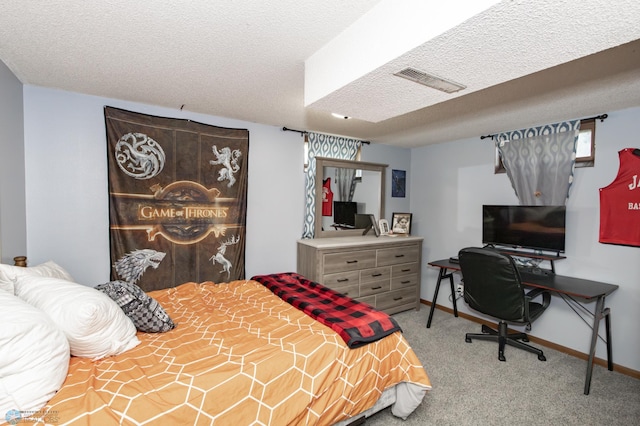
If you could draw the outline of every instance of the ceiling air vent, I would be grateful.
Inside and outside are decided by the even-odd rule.
[[[402,70],[394,74],[395,75],[447,93],[453,93],[465,89],[466,86],[425,72],[410,67]]]

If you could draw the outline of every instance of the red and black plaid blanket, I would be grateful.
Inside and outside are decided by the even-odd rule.
[[[261,283],[282,299],[318,321],[329,327],[339,334],[350,348],[355,348],[380,339],[397,331],[401,331],[399,325],[387,314],[377,310],[368,304],[354,300],[344,295],[295,273],[282,273],[267,275],[258,275],[251,278]]]

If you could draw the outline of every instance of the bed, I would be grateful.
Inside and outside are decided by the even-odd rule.
[[[135,342],[122,342],[127,348],[113,356],[71,356],[62,386],[43,408],[33,413],[22,413],[22,419],[39,424],[105,425],[118,424],[312,425],[348,424],[390,405],[395,416],[406,418],[420,403],[431,386],[424,368],[400,331],[394,331],[382,338],[349,346],[343,336],[279,297],[263,283],[252,279],[223,283],[185,283],[176,287],[146,293],[171,319],[173,327],[164,332],[135,332]],[[38,279],[34,292],[67,280],[55,277]],[[20,293],[18,279],[15,292]]]

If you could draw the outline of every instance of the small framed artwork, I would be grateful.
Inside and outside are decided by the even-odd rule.
[[[376,236],[377,237],[381,236],[381,232],[377,222],[374,215],[373,214],[369,214],[372,229],[373,229]]]
[[[406,183],[406,171],[402,170],[392,170],[392,197],[398,197],[403,198],[405,197]]]
[[[411,225],[412,213],[398,213],[394,212],[392,215],[392,226],[391,231],[392,229],[393,234],[400,234],[409,235],[411,230]]]
[[[388,221],[385,219],[380,219],[379,222],[380,234],[383,235],[389,235],[390,230]]]

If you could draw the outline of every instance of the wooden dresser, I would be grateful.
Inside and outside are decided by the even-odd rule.
[[[390,314],[411,309],[420,310],[421,254],[423,237],[357,236],[353,237],[323,238],[299,240],[297,246],[297,272],[312,280],[323,284],[353,298],[367,303]]]

